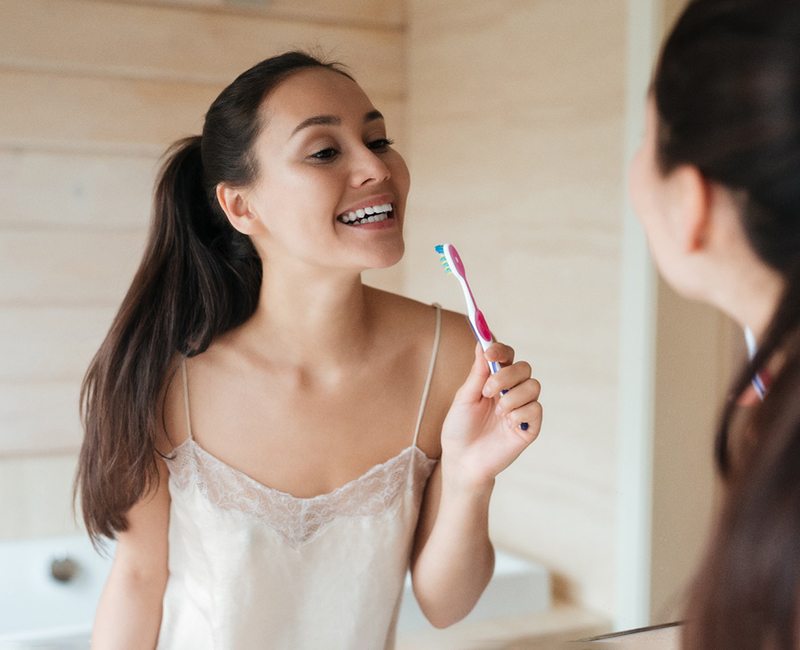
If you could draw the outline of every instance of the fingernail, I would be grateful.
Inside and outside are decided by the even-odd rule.
[[[530,425],[526,422],[522,422],[519,426],[521,430],[526,431],[528,430],[529,426]]]

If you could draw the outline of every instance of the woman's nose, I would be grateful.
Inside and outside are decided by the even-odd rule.
[[[379,182],[387,180],[391,177],[391,172],[389,168],[382,158],[375,152],[365,147],[359,153],[354,161],[353,174],[353,182],[355,186],[362,186],[371,182]]]

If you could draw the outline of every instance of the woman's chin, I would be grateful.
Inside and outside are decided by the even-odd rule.
[[[383,244],[370,251],[368,258],[364,260],[364,270],[389,268],[397,264],[402,259],[404,252],[404,244],[401,239],[400,243],[390,244]]]

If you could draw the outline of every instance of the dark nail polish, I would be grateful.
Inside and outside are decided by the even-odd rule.
[[[526,431],[528,430],[529,426],[530,425],[526,422],[522,422],[519,426],[521,430]]]

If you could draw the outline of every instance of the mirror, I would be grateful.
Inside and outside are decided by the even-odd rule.
[[[684,347],[691,334],[676,323],[688,323],[725,344],[728,326],[713,314],[688,307],[659,284],[638,285],[629,278],[653,278],[642,236],[632,227],[625,197],[625,161],[638,136],[649,69],[662,30],[683,3],[679,0],[621,3],[612,0],[512,3],[376,0],[229,2],[218,0],[15,1],[5,4],[0,27],[4,119],[0,121],[0,383],[0,490],[3,512],[0,537],[7,542],[79,535],[70,513],[71,485],[81,433],[77,412],[78,385],[137,267],[147,229],[154,175],[164,147],[179,137],[199,131],[204,110],[224,85],[258,59],[301,44],[345,62],[384,115],[413,175],[404,259],[396,268],[366,274],[370,284],[463,312],[460,296],[437,269],[431,244],[455,239],[470,262],[473,286],[500,337],[516,346],[519,356],[535,360],[547,413],[541,439],[499,479],[492,505],[491,533],[507,564],[509,585],[521,580],[543,599],[525,613],[513,593],[499,595],[494,612],[457,630],[414,629],[400,635],[399,647],[432,647],[457,640],[540,643],[589,636],[628,624],[665,622],[679,610],[680,591],[703,540],[709,510],[689,512],[673,492],[681,487],[712,494],[711,463],[686,466],[684,455],[709,454],[711,411],[677,414],[666,405],[699,383],[723,386],[729,369],[724,351]],[[665,443],[679,424],[687,434],[682,453]],[[639,21],[651,39],[631,40],[629,25]],[[652,488],[652,504],[632,497]],[[642,468],[643,449],[653,449],[651,464]],[[498,640],[497,611],[506,636]],[[692,382],[676,386],[675,373]]]

